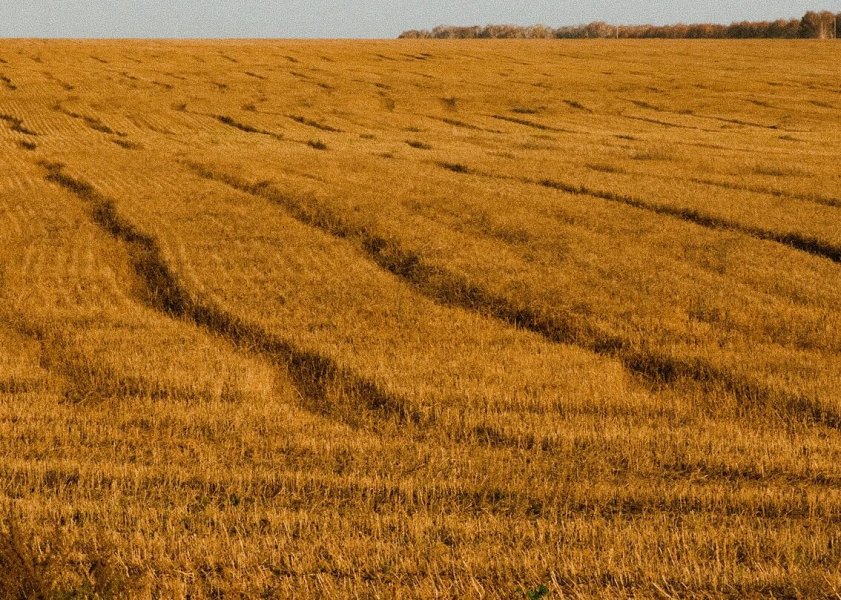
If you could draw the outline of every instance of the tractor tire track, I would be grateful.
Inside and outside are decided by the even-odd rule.
[[[0,339],[5,338],[5,333],[10,332],[37,345],[33,362],[43,373],[43,380],[36,376],[31,376],[23,378],[13,376],[0,379],[0,394],[24,394],[33,392],[62,394],[66,396],[73,393],[73,384],[58,370],[51,365],[47,357],[48,353],[43,340],[36,334],[17,323],[12,315],[4,311],[0,316]],[[4,290],[6,286],[6,275],[5,266],[0,263],[0,290]],[[0,291],[0,298],[2,298],[2,291]],[[20,231],[19,224],[16,229]]]
[[[547,125],[526,119],[501,115],[490,115],[491,118],[512,123],[539,130],[560,133],[576,134],[579,133],[578,131]]]
[[[56,347],[53,340],[49,339],[41,332],[33,330],[17,322],[14,317],[9,316],[4,319],[2,324],[6,330],[23,339],[30,342],[37,348],[32,353],[32,367],[37,369],[36,374],[24,378],[16,377],[7,378],[0,380],[0,394],[16,394],[39,393],[53,394],[58,398],[68,402],[75,403],[81,398],[89,396],[89,392],[83,382],[79,381],[58,363],[54,360]]]
[[[0,74],[0,83],[2,83],[6,90],[10,91],[14,91],[18,89],[12,80],[8,77],[4,75]]]
[[[438,166],[454,173],[494,179],[502,179],[530,185],[537,185],[575,195],[590,197],[617,203],[680,220],[709,229],[717,230],[732,231],[763,241],[769,241],[841,264],[841,246],[794,232],[776,232],[745,224],[721,217],[701,212],[691,208],[670,206],[627,195],[591,188],[587,186],[548,178],[540,179],[491,174],[480,171],[459,163],[437,162]],[[700,180],[695,183],[708,183]]]
[[[754,193],[764,194],[779,198],[788,199],[812,203],[833,208],[841,208],[841,198],[836,198],[819,195],[810,195],[784,191],[768,187],[746,185],[705,178],[694,177],[689,179],[675,178],[680,181],[688,181],[695,183],[727,189],[739,191],[746,191]]]
[[[424,261],[422,256],[401,246],[398,241],[384,237],[362,225],[350,223],[328,208],[284,194],[265,182],[251,183],[229,174],[214,171],[203,165],[185,160],[184,165],[202,178],[222,184],[238,191],[276,203],[298,221],[336,237],[354,242],[369,259],[384,270],[396,276],[425,296],[442,305],[462,308],[492,317],[509,325],[537,333],[553,343],[574,345],[597,354],[619,360],[628,370],[654,385],[672,385],[682,380],[690,380],[707,389],[723,388],[750,405],[778,406],[793,414],[801,416],[816,424],[841,430],[841,414],[824,408],[816,400],[792,393],[777,390],[732,371],[720,368],[700,358],[679,358],[600,330],[596,326],[573,315],[551,316],[496,294],[451,271]]]
[[[657,113],[715,121],[724,123],[769,130],[782,130],[778,125],[770,125],[748,121],[740,119],[694,113],[693,111],[686,111],[670,110],[640,100],[626,99],[639,108],[652,111]],[[693,128],[688,126],[667,123],[658,121],[643,117],[646,120],[676,127]],[[624,114],[621,115],[630,118],[635,118],[632,116]],[[795,131],[793,130],[783,130],[786,131]]]
[[[639,171],[612,171],[635,177],[671,181],[679,183],[691,183],[723,189],[755,193],[798,202],[806,202],[832,208],[841,208],[841,198],[817,194],[806,194],[765,186],[745,184],[719,180],[706,177],[686,177],[679,175],[657,174]],[[442,166],[447,163],[438,163]]]
[[[220,123],[247,133],[251,133],[265,135],[273,138],[277,140],[283,140],[283,135],[266,130],[254,127],[236,120],[229,116],[225,115],[211,115]]]
[[[428,118],[455,127],[467,130],[484,132],[488,133],[499,134],[505,133],[503,131],[495,129],[486,128],[463,121],[451,118],[435,116],[436,115],[424,115]]]
[[[673,129],[681,129],[697,131],[701,131],[709,133],[717,133],[719,131],[695,126],[678,124],[653,118],[634,115],[630,115],[622,113],[624,114],[615,115],[621,118],[654,124],[663,127]]]
[[[54,111],[65,115],[71,118],[82,121],[91,129],[100,133],[111,135],[116,135],[120,137],[127,137],[127,133],[115,130],[98,118],[74,112],[65,108],[61,104],[57,104],[52,107]]]
[[[44,178],[72,193],[89,207],[91,220],[102,230],[126,249],[133,270],[142,286],[138,299],[153,309],[172,318],[187,320],[226,340],[239,350],[261,355],[276,365],[287,369],[305,407],[314,412],[336,416],[353,426],[359,426],[360,418],[351,411],[341,411],[338,415],[329,402],[336,394],[342,401],[361,402],[362,406],[354,405],[355,412],[362,408],[375,415],[392,419],[402,423],[419,423],[422,417],[405,400],[386,393],[375,384],[338,365],[329,357],[300,348],[228,312],[212,303],[195,298],[182,284],[166,263],[155,239],[137,229],[118,214],[114,201],[100,194],[91,184],[67,174],[60,163],[41,163],[47,172]]]
[[[337,133],[341,133],[342,130],[307,117],[299,115],[288,115],[288,118],[300,124],[323,131]]]
[[[0,121],[3,121],[9,124],[11,131],[23,134],[29,136],[39,136],[36,132],[31,130],[24,126],[23,120],[15,116],[3,113],[4,114],[0,114]]]
[[[813,237],[791,232],[783,233],[768,230],[708,214],[686,207],[680,208],[652,202],[627,195],[593,189],[583,185],[572,184],[551,179],[533,180],[523,178],[522,183],[536,184],[568,193],[587,196],[622,204],[657,214],[674,218],[695,224],[709,229],[733,231],[744,234],[759,240],[775,242],[818,257],[825,258],[837,263],[841,263],[841,247]]]

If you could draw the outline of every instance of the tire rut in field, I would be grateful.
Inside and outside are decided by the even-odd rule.
[[[778,125],[770,125],[748,121],[740,119],[723,117],[712,115],[698,114],[692,111],[684,111],[672,110],[657,106],[644,101],[630,99],[626,99],[639,108],[653,111],[658,113],[699,119],[703,119],[761,129],[782,130]],[[644,117],[633,116],[619,113],[626,118],[642,119],[651,122],[673,127],[693,127],[672,124]],[[783,130],[786,131],[794,131],[792,130]]]
[[[43,71],[42,74],[45,77],[50,81],[54,82],[66,91],[73,91],[75,88],[75,86],[54,76],[53,74],[47,71]]]
[[[577,195],[584,195],[622,204],[661,215],[672,217],[710,229],[732,231],[744,234],[759,240],[775,242],[841,264],[841,247],[812,237],[792,232],[784,233],[771,231],[708,214],[689,208],[680,208],[651,202],[626,195],[592,189],[586,186],[566,183],[551,179],[534,180],[524,179],[524,183],[537,184],[549,188]]]
[[[653,124],[672,129],[683,129],[697,131],[701,131],[709,133],[720,133],[716,130],[708,129],[694,126],[671,123],[670,122],[648,117],[623,114],[616,115],[622,118]]]
[[[548,178],[541,179],[491,174],[472,168],[460,163],[440,162],[434,163],[442,168],[459,174],[512,181],[530,185],[537,185],[575,195],[585,196],[622,204],[657,214],[674,218],[710,229],[737,232],[762,241],[770,241],[822,258],[841,264],[841,246],[793,232],[785,233],[771,231],[708,214],[689,208],[681,208],[656,203],[632,196],[594,189],[584,185],[570,183]]]
[[[61,104],[57,104],[52,107],[55,112],[58,112],[74,119],[83,121],[89,128],[100,133],[122,137],[127,137],[127,133],[120,131],[116,131],[98,118],[74,112],[65,108]]]
[[[797,130],[782,129],[777,125],[767,125],[738,119],[721,117],[709,115],[697,114],[690,114],[690,116],[701,119],[707,119],[729,124],[734,124],[742,126],[779,131],[797,132]]]
[[[283,140],[283,135],[266,130],[254,127],[236,120],[229,116],[225,115],[210,115],[220,123],[247,133],[251,133],[269,136],[278,140]]]
[[[142,285],[138,300],[169,317],[186,319],[229,341],[235,348],[263,356],[275,364],[286,368],[306,408],[315,412],[337,416],[351,425],[357,425],[359,419],[349,412],[334,415],[333,407],[327,405],[332,390],[341,398],[364,403],[362,407],[380,416],[404,422],[419,422],[422,417],[401,398],[390,395],[371,382],[339,366],[329,357],[303,349],[231,314],[212,303],[198,300],[187,291],[167,265],[155,239],[137,229],[118,214],[114,201],[102,195],[88,183],[65,173],[61,164],[41,163],[47,171],[45,178],[74,194],[89,207],[91,220],[126,249],[133,270]]]
[[[299,115],[287,115],[290,119],[300,124],[323,131],[329,132],[340,133],[342,132],[342,130],[309,118]]]
[[[91,396],[91,390],[81,381],[54,359],[57,354],[57,346],[41,332],[35,331],[11,320],[4,320],[3,324],[11,331],[25,339],[37,345],[37,366],[45,375],[45,380],[40,381],[28,379],[20,381],[7,379],[0,382],[0,393],[21,394],[34,392],[47,393],[52,393],[70,403],[76,403],[83,399]]]
[[[435,116],[436,115],[426,115],[427,118],[442,122],[453,127],[457,127],[465,130],[478,131],[496,134],[501,134],[504,133],[500,130],[484,128],[461,120],[451,118]]]
[[[85,375],[69,366],[67,349],[73,345],[61,333],[50,332],[22,321],[19,316],[11,312],[3,312],[2,323],[8,330],[38,345],[37,366],[47,374],[51,381],[52,385],[32,387],[30,384],[12,389],[6,384],[6,389],[1,391],[20,393],[52,390],[67,403],[75,404],[102,395],[97,393],[97,385],[92,385]],[[4,272],[0,264],[0,288],[4,287]]]
[[[72,339],[64,333],[45,330],[44,329],[16,323],[14,331],[39,344],[38,366],[54,377],[60,385],[59,393],[65,403],[74,404],[94,402],[113,396],[156,398],[166,397],[171,399],[181,394],[164,393],[161,389],[150,393],[148,386],[139,381],[113,377],[107,370],[86,368],[86,363],[81,354],[75,351]],[[194,398],[194,394],[184,396]]]
[[[568,133],[575,134],[580,132],[573,130],[551,126],[526,119],[501,115],[490,115],[491,118],[516,124],[539,130],[560,133]]]
[[[472,168],[460,163],[437,161],[437,166],[455,173],[517,182],[529,185],[537,185],[576,195],[591,197],[627,205],[642,210],[675,218],[710,229],[734,231],[764,241],[772,241],[841,264],[841,247],[815,238],[795,233],[782,233],[770,231],[707,214],[688,208],[680,208],[654,203],[631,196],[593,189],[583,185],[573,184],[552,179],[535,179],[523,177],[490,174]],[[694,178],[692,182],[719,185],[714,182]],[[765,191],[774,195],[789,198],[793,196]],[[722,186],[734,189],[745,189],[740,186]]]
[[[537,333],[552,343],[569,344],[620,361],[629,371],[656,385],[672,385],[682,380],[690,380],[706,388],[722,388],[750,404],[774,407],[778,406],[793,414],[802,416],[815,423],[841,430],[841,414],[822,408],[818,402],[806,397],[774,389],[738,374],[715,366],[700,358],[682,359],[645,347],[641,347],[622,337],[602,332],[593,325],[573,315],[550,316],[497,295],[457,274],[438,266],[429,264],[418,254],[402,247],[398,241],[385,238],[363,226],[350,223],[327,208],[288,196],[264,182],[250,183],[229,174],[211,170],[205,166],[191,161],[183,161],[185,166],[201,177],[277,204],[298,221],[336,237],[354,242],[376,265],[403,280],[420,293],[442,305],[462,308],[494,318],[509,325]]]
[[[680,181],[688,181],[699,184],[717,187],[724,189],[749,192],[769,195],[774,197],[798,201],[809,202],[823,206],[834,208],[841,208],[841,198],[836,198],[818,195],[811,195],[789,192],[767,187],[753,186],[721,181],[706,178],[695,177],[687,179],[675,178]]]
[[[9,124],[11,131],[23,134],[29,136],[38,136],[37,132],[31,130],[24,126],[23,120],[13,115],[2,113],[0,116],[0,121],[3,121]]]
[[[46,381],[38,382],[30,380],[19,381],[12,379],[0,380],[0,394],[14,394],[50,391],[54,384],[56,394],[63,395],[66,400],[76,398],[85,393],[78,381],[72,378],[68,378],[66,373],[53,364],[50,358],[52,350],[43,335],[20,324],[14,316],[4,312],[0,317],[0,327],[16,334],[38,345],[37,358],[37,365],[53,382]],[[0,263],[0,289],[5,289],[5,267]]]
[[[605,171],[611,173],[619,173],[630,176],[647,178],[664,181],[671,181],[679,183],[691,183],[724,189],[771,196],[775,198],[799,202],[804,202],[832,208],[841,208],[841,198],[822,195],[818,193],[812,194],[800,193],[766,186],[737,183],[702,177],[686,177],[678,175],[660,174],[654,174],[632,170],[626,171],[620,169]],[[444,166],[445,162],[438,165]],[[592,169],[592,165],[587,165]]]

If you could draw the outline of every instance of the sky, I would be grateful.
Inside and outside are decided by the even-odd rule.
[[[808,10],[829,10],[841,13],[841,0],[716,0],[607,0],[595,1],[575,0],[172,0],[0,0],[0,37],[148,37],[343,38],[391,38],[408,29],[429,29],[438,24],[459,25],[483,25],[491,23],[573,25],[598,20],[623,24],[647,23],[706,22],[728,23],[738,20],[764,20],[799,17]]]

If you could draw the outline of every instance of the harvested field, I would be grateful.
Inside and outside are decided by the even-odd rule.
[[[76,598],[394,597],[559,598],[841,598],[841,91],[834,43],[817,41],[120,41],[5,41],[0,49],[0,597]]]

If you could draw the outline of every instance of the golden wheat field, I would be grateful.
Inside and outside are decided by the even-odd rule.
[[[2,598],[841,598],[841,88],[834,42],[550,41],[6,41],[0,42],[0,590]]]

